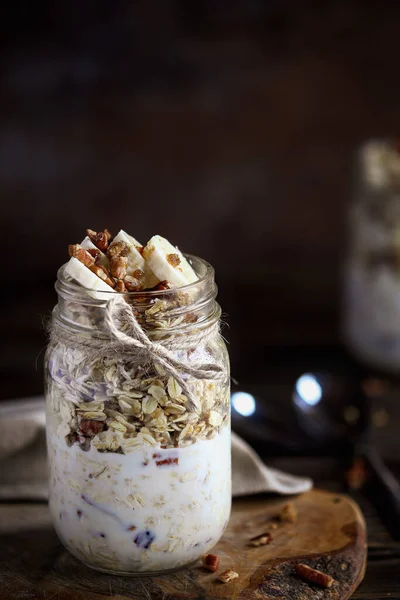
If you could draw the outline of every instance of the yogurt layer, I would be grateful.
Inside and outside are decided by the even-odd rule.
[[[165,449],[144,445],[127,454],[98,451],[92,446],[86,453],[76,444],[69,447],[55,433],[56,428],[48,428],[48,448],[51,484],[50,507],[58,535],[66,547],[79,559],[92,567],[119,572],[159,571],[178,567],[198,558],[216,544],[226,526],[231,504],[230,427],[226,426],[213,439],[197,441],[188,447]]]

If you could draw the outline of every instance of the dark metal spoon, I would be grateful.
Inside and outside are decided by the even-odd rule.
[[[293,395],[293,404],[301,428],[316,442],[325,447],[331,445],[346,456],[360,457],[365,460],[367,471],[374,483],[374,491],[378,492],[379,504],[383,501],[394,537],[400,540],[400,484],[385,464],[372,440],[372,426],[370,400],[363,389],[361,379],[321,372],[307,374],[298,379]]]

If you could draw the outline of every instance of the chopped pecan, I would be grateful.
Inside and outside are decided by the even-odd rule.
[[[331,588],[335,580],[331,576],[321,571],[312,568],[307,565],[299,563],[295,565],[295,571],[297,576],[303,579],[308,582],[319,585],[326,588]]]
[[[106,268],[100,265],[91,265],[90,270],[109,285],[114,288],[115,286],[115,282],[114,282]]]
[[[110,233],[108,229],[104,229],[104,233],[106,236],[109,243],[112,238],[112,234]]]
[[[115,291],[120,293],[124,293],[127,291],[126,288],[124,281],[119,280],[119,281],[116,282],[115,287]]]
[[[272,535],[268,532],[266,532],[254,537],[249,540],[249,545],[253,547],[258,547],[268,545],[273,540]]]
[[[85,266],[90,267],[95,264],[95,259],[88,251],[78,244],[68,245],[68,251],[70,256],[75,258],[85,265]]]
[[[110,271],[112,276],[119,280],[123,280],[126,275],[127,265],[128,265],[128,261],[127,257],[123,256],[119,256],[115,257],[110,257]]]
[[[155,286],[151,288],[148,288],[147,292],[148,291],[162,291],[170,289],[170,285],[167,280],[162,280],[164,281],[161,281]]]
[[[144,247],[143,246],[139,246],[137,245],[135,246],[138,252],[143,256]]]
[[[180,258],[178,254],[168,254],[166,258],[167,258],[168,263],[172,265],[173,267],[177,267],[180,263],[181,262]]]
[[[239,577],[238,573],[230,569],[227,570],[220,574],[218,578],[220,582],[227,583]]]
[[[106,252],[108,245],[108,235],[104,232],[96,232],[90,229],[86,229],[86,232],[93,244],[102,251]]]
[[[119,242],[115,241],[110,244],[110,245],[107,250],[107,255],[110,260],[117,257],[124,256],[124,257],[128,255],[129,251],[129,249],[128,245],[124,242]]]
[[[204,567],[208,570],[212,572],[216,572],[218,570],[219,566],[219,559],[217,555],[211,554],[207,554],[202,557],[202,563]]]
[[[124,278],[124,282],[128,291],[139,291],[141,286],[140,281],[136,278],[131,276],[127,276]]]
[[[104,430],[104,423],[100,421],[92,420],[88,420],[82,419],[79,426],[80,431],[85,435],[89,437],[93,437],[99,433]]]
[[[138,268],[134,272],[133,270],[132,276],[135,278],[140,280],[143,276],[144,278],[144,271]]]
[[[89,254],[97,261],[101,255],[101,251],[97,248],[90,248],[92,249],[88,249]]]
[[[297,520],[297,510],[293,503],[290,502],[285,505],[284,506],[279,514],[279,520],[282,522],[295,523]]]

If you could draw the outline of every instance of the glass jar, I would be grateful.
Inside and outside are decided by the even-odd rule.
[[[63,268],[59,270],[56,286],[59,301],[53,312],[51,338],[46,357],[46,391],[47,437],[50,474],[49,504],[57,534],[69,551],[88,566],[105,572],[127,574],[165,571],[186,565],[196,560],[217,543],[227,525],[231,503],[229,358],[217,324],[221,313],[215,299],[217,291],[212,267],[199,258],[188,257],[200,279],[181,289],[121,294],[86,290],[65,278]],[[128,311],[128,320],[109,309],[118,296],[117,310]],[[128,328],[134,314],[135,325],[140,324],[140,339]]]
[[[345,287],[343,325],[345,341],[357,357],[372,366],[395,372],[400,372],[400,148],[397,140],[368,141],[361,149],[359,157],[355,195],[350,211],[350,236],[348,254],[345,265]]]

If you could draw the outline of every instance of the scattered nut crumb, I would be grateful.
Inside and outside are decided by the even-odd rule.
[[[365,485],[368,475],[367,466],[366,468],[365,460],[361,457],[356,457],[353,462],[352,466],[347,470],[346,475],[346,480],[349,487],[353,490],[359,490]]]
[[[297,520],[298,515],[297,510],[293,503],[290,502],[285,505],[284,506],[279,514],[279,520],[282,522],[295,523]]]
[[[238,573],[230,569],[228,569],[220,574],[217,579],[223,583],[227,583],[239,577]]]
[[[249,546],[256,547],[264,546],[270,544],[273,538],[269,532],[266,532],[254,537],[249,540]]]
[[[335,580],[331,576],[318,570],[312,568],[307,565],[303,564],[295,564],[295,571],[297,576],[308,582],[316,584],[326,588],[331,588]]]
[[[211,554],[207,554],[202,557],[202,563],[204,567],[208,570],[212,572],[216,572],[218,570],[219,566],[219,559],[217,555]]]

